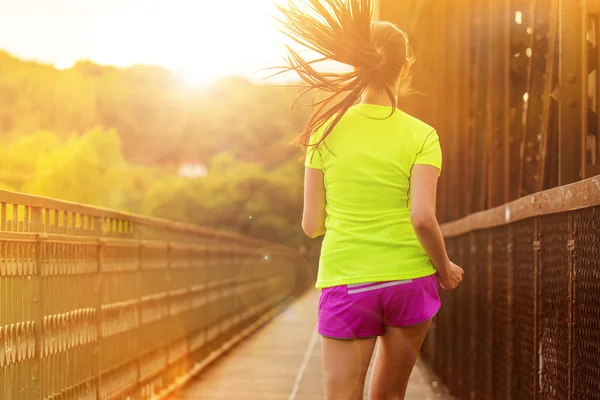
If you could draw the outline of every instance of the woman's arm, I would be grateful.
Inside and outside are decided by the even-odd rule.
[[[325,223],[326,213],[325,209],[326,201],[323,170],[307,167],[305,169],[304,198],[304,205],[302,223],[303,231],[311,238],[315,238],[325,233]]]
[[[442,232],[436,217],[436,192],[439,173],[439,169],[433,166],[416,164],[413,167],[411,175],[411,221],[418,238],[421,244],[427,253],[438,272],[439,279],[445,287],[452,290],[462,279],[462,269],[449,261]]]

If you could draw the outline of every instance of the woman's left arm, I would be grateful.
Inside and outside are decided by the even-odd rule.
[[[315,168],[305,167],[304,197],[304,203],[302,225],[304,231],[308,237],[315,238],[325,234],[326,204],[326,196],[323,171]]]

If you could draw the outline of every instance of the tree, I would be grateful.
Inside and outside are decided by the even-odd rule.
[[[215,81],[201,90],[186,90],[171,71],[153,65],[122,68],[99,66],[87,61],[79,62],[72,68],[60,71],[49,65],[22,61],[0,51],[0,134],[6,139],[0,146],[0,187],[68,200],[180,220],[218,229],[224,229],[297,246],[306,242],[300,228],[302,204],[302,165],[299,161],[300,152],[289,143],[302,129],[309,111],[300,108],[290,113],[290,104],[300,90],[260,85],[241,78],[226,78]],[[196,159],[207,163],[210,172],[205,178],[190,180],[177,176],[179,165],[189,159]]]
[[[101,129],[94,129],[80,136],[73,136],[62,146],[53,151],[40,154],[37,160],[35,175],[23,185],[23,191],[36,194],[89,204],[116,208],[120,208],[124,202],[125,189],[127,185],[123,178],[128,166],[123,157],[121,150],[120,138],[115,131],[105,131]]]

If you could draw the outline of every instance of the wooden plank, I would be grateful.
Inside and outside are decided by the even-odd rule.
[[[470,202],[468,202],[468,181],[466,178],[468,171],[469,148],[468,147],[468,135],[470,123],[471,94],[470,90],[471,86],[470,82],[473,71],[472,65],[474,62],[471,52],[471,40],[470,31],[472,13],[468,0],[460,0],[462,9],[460,22],[456,23],[459,25],[459,38],[458,53],[464,57],[464,61],[459,64],[458,77],[460,84],[458,88],[458,100],[457,104],[460,108],[460,118],[457,131],[458,139],[455,143],[455,153],[460,161],[458,173],[453,179],[457,186],[455,191],[457,200],[457,213],[458,217],[464,217],[470,213]]]
[[[465,203],[465,215],[474,212],[474,200],[476,192],[477,167],[476,162],[477,150],[476,146],[477,142],[478,130],[477,122],[481,104],[478,103],[478,90],[480,83],[481,51],[480,43],[481,39],[479,33],[481,25],[477,23],[480,12],[480,0],[473,0],[465,21],[467,46],[466,54],[470,55],[470,66],[472,67],[470,73],[466,74],[467,78],[465,89],[469,100],[465,104],[465,109],[467,113],[466,120],[467,125],[465,130],[466,136],[465,141],[461,147],[464,157],[466,167],[462,175],[466,185],[463,189],[465,194],[464,205]]]
[[[488,26],[488,67],[487,82],[488,87],[487,98],[488,105],[486,117],[487,121],[489,174],[487,192],[488,192],[486,208],[498,206],[509,201],[508,194],[508,187],[509,175],[508,171],[510,114],[509,84],[510,64],[510,9],[509,0],[488,0],[488,12],[499,17],[490,19]]]
[[[449,20],[457,23],[446,24],[448,41],[447,47],[451,51],[447,51],[446,69],[448,76],[446,80],[448,106],[446,130],[448,134],[443,145],[444,169],[443,174],[447,182],[448,188],[445,195],[447,221],[455,220],[461,217],[462,198],[458,197],[462,195],[460,173],[462,161],[460,149],[461,138],[464,134],[461,128],[462,116],[461,112],[464,104],[460,103],[460,96],[462,79],[458,58],[463,56],[462,48],[460,39],[462,30],[462,7],[455,1],[448,4],[451,8]]]
[[[492,209],[472,214],[462,219],[441,225],[445,238],[462,235],[469,232],[497,227],[534,217],[583,209],[600,205],[600,175],[595,177],[568,185],[533,194]]]
[[[553,72],[555,56],[555,24],[557,20],[557,0],[537,0],[535,4],[534,18],[529,51],[530,60],[528,74],[528,79],[526,117],[526,122],[523,129],[523,156],[520,161],[519,186],[519,197],[542,190],[543,172],[541,168],[544,164],[547,145],[547,133],[549,120],[550,98],[553,87]]]
[[[509,136],[509,183],[507,187],[509,191],[509,200],[514,200],[518,198],[520,168],[523,125],[523,119],[525,108],[524,95],[527,91],[527,82],[529,62],[526,49],[530,47],[531,35],[527,33],[527,28],[532,26],[532,2],[528,0],[510,0],[510,8],[511,73],[510,78],[510,111],[511,115]]]
[[[559,186],[569,184],[582,179],[585,174],[584,156],[585,150],[585,130],[587,130],[586,110],[587,96],[585,89],[587,73],[587,46],[585,34],[586,18],[585,11],[586,0],[559,0],[559,50],[560,54],[559,77],[560,94],[559,107]]]
[[[489,160],[488,144],[490,140],[487,114],[486,110],[490,107],[487,94],[489,87],[487,83],[487,71],[489,67],[487,53],[489,49],[487,38],[489,31],[489,14],[487,10],[487,1],[479,0],[473,6],[474,14],[472,18],[472,29],[471,34],[474,39],[475,57],[475,81],[472,90],[474,102],[473,107],[471,140],[472,152],[472,195],[471,212],[481,211],[486,208],[487,198],[487,183]]]
[[[541,134],[540,161],[538,167],[538,181],[537,192],[551,187],[547,184],[547,165],[550,152],[549,144],[550,142],[550,125],[552,105],[554,101],[552,94],[555,88],[556,82],[555,72],[557,67],[556,62],[558,26],[558,0],[552,0],[551,7],[550,25],[548,32],[548,38],[549,42],[547,59],[548,65],[546,72],[546,80],[543,95],[543,104],[541,126]]]
[[[448,128],[448,120],[450,115],[447,111],[447,104],[448,82],[452,79],[448,79],[449,72],[449,68],[442,68],[437,70],[434,78],[436,86],[436,95],[434,96],[436,103],[436,116],[435,127],[439,135],[442,149],[446,148],[446,143],[450,142],[452,135]],[[449,25],[444,21],[448,20],[450,13],[450,2],[435,3],[434,18],[435,36],[438,41],[445,44],[436,49],[436,65],[449,64],[448,38],[446,31]],[[438,202],[438,219],[441,221],[447,221],[448,206],[447,197],[448,189],[451,184],[447,174],[442,174],[439,185]],[[446,166],[443,166],[444,171]]]
[[[591,104],[588,104],[588,110],[595,114],[595,118],[592,123],[593,126],[588,129],[588,134],[594,135],[595,142],[591,151],[591,158],[587,160],[588,164],[585,170],[585,178],[600,174],[600,28],[600,0],[592,0],[587,3],[588,19],[586,28],[588,32],[592,31],[591,37],[592,39],[588,46],[594,48],[588,55],[592,58],[588,59],[589,68],[587,73],[593,73],[594,79],[592,93]]]

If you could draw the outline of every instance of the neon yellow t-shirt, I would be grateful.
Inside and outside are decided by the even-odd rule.
[[[410,177],[413,164],[423,164],[435,166],[441,170],[442,158],[438,135],[434,129],[423,122],[399,110],[386,120],[392,108],[376,105],[359,104],[352,107],[320,146],[308,149],[305,166],[323,170],[326,193],[326,232],[323,241],[316,287],[321,288],[348,284],[376,282],[418,278],[434,274],[436,271],[417,238],[410,219]],[[314,144],[323,132],[316,132],[311,139]]]

